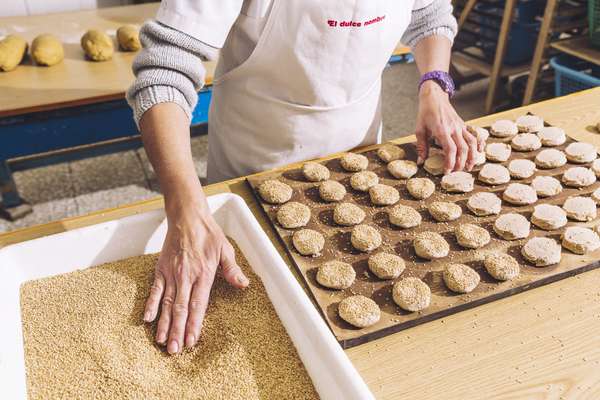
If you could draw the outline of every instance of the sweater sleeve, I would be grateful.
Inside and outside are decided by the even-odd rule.
[[[409,47],[414,48],[420,40],[433,35],[441,35],[447,37],[452,43],[457,31],[457,23],[452,13],[453,9],[450,0],[417,0],[414,7],[410,24],[402,37],[401,42]]]

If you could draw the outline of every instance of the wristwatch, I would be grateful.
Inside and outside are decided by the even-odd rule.
[[[455,93],[455,88],[454,81],[448,73],[444,71],[437,70],[435,71],[431,71],[426,73],[421,76],[418,87],[419,91],[423,83],[429,80],[431,80],[438,84],[442,89],[447,94],[452,98]]]

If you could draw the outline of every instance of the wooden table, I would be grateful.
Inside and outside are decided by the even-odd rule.
[[[347,350],[348,355],[378,399],[563,399],[600,399],[600,269],[590,272],[444,318]],[[600,135],[593,126],[600,121],[600,88],[598,88],[473,120],[473,124],[483,126],[501,118],[514,118],[528,111],[543,117],[551,124],[565,128],[568,134],[576,139],[591,142],[600,147]],[[71,218],[0,235],[0,247],[163,207],[162,197],[78,217]],[[225,192],[233,192],[243,197],[256,217],[290,266],[292,265],[242,177],[205,187],[209,195]],[[415,140],[412,136],[401,139],[398,143]],[[298,168],[298,164],[285,167]]]
[[[573,39],[569,39],[552,43],[550,46],[562,52],[600,66],[600,48],[594,47],[591,45],[589,36],[578,37]]]

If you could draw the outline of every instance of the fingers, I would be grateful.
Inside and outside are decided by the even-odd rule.
[[[184,336],[186,324],[188,317],[188,308],[190,300],[190,294],[192,286],[190,282],[185,278],[177,280],[177,289],[176,298],[172,308],[172,319],[169,334],[169,339],[167,345],[167,351],[171,354],[175,354],[181,351],[184,345]]]
[[[248,286],[249,282],[248,278],[244,274],[241,269],[236,262],[235,257],[235,253],[233,249],[229,243],[227,243],[222,246],[221,254],[220,263],[225,280],[233,286],[237,288],[244,288]]]
[[[450,135],[445,134],[441,136],[440,135],[442,148],[444,152],[445,157],[445,161],[444,172],[446,174],[450,172],[454,169],[456,162],[457,147],[455,143],[451,138]]]
[[[208,276],[198,281],[193,285],[189,305],[189,313],[185,331],[185,344],[187,348],[194,346],[197,342],[200,336],[202,325],[208,304],[212,283],[212,279]]]
[[[456,145],[456,162],[453,171],[460,171],[464,169],[468,158],[468,146],[463,136],[463,131],[462,126],[460,129],[456,128],[452,134],[452,138]]]
[[[167,278],[165,281],[165,289],[162,301],[161,314],[157,326],[156,341],[160,344],[165,344],[167,340],[171,319],[172,309],[175,298],[176,291],[175,284],[171,279]]]
[[[165,282],[164,278],[160,272],[156,271],[153,283],[150,289],[150,293],[145,305],[144,317],[143,318],[145,322],[152,322],[156,318],[158,311],[160,303],[165,287]]]
[[[419,165],[423,164],[423,163],[428,156],[429,148],[429,139],[425,129],[421,128],[416,130],[417,146],[417,155],[418,153],[417,164]]]
[[[471,171],[475,165],[477,161],[478,149],[478,142],[475,136],[465,129],[463,131],[463,137],[468,147],[468,155],[466,165],[466,170]]]

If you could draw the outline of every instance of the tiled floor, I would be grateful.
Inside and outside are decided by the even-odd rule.
[[[15,178],[21,194],[35,208],[33,213],[15,222],[0,219],[0,232],[2,232],[113,207],[159,195],[159,188],[152,168],[142,148],[141,149],[65,163],[16,173]],[[416,85],[419,77],[414,64],[390,66],[384,73],[383,94],[384,140],[387,140],[412,133],[417,110]],[[454,102],[463,119],[471,119],[483,114],[481,99],[485,96],[486,85],[485,81],[465,87],[455,98]],[[203,180],[206,176],[207,136],[192,138],[192,150],[198,175]]]

